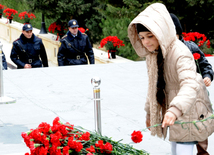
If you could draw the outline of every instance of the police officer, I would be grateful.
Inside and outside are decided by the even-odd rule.
[[[58,57],[58,64],[59,66],[76,65],[87,64],[88,62],[88,60],[90,64],[94,64],[94,54],[88,36],[85,34],[80,32],[78,29],[79,26],[77,20],[73,19],[68,22],[68,24],[69,30],[65,36],[60,40],[60,45],[57,57]]]
[[[31,24],[25,24],[22,29],[22,33],[20,37],[21,38],[19,38],[13,42],[13,46],[12,48],[10,57],[12,61],[16,64],[18,69],[25,68],[29,68],[44,67],[48,67],[48,62],[46,52],[44,46],[42,42],[42,39],[39,38],[33,34],[32,29],[33,29]]]

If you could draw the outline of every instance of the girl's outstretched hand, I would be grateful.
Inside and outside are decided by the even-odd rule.
[[[175,113],[174,115],[172,112],[167,112],[164,117],[164,119],[162,124],[162,128],[172,125],[173,125],[176,119]]]

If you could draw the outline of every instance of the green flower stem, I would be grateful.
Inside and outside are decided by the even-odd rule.
[[[194,124],[197,129],[199,130],[198,125],[197,127],[196,123],[201,122],[202,123],[210,119],[214,119],[214,114],[211,115],[211,116],[204,119],[195,121],[187,122],[175,121],[174,124],[181,124],[182,128],[185,129],[183,126],[185,124],[190,124],[190,123]],[[140,131],[145,131],[149,129],[150,128],[161,126],[163,125],[161,124],[156,124],[152,126],[150,126]]]
[[[202,75],[201,72],[198,62],[198,58],[196,61],[196,63],[197,67],[201,75]]]

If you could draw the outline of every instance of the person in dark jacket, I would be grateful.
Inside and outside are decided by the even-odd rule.
[[[2,56],[3,54],[2,59],[3,70],[7,70],[7,64],[4,52],[2,50]]]
[[[182,36],[182,34],[183,30],[179,20],[175,15],[171,13],[172,14],[170,14],[175,25],[177,35],[179,39],[180,40],[189,48],[192,53],[192,54],[196,53],[200,54],[200,58],[198,60],[200,71],[199,70],[197,66],[197,72],[201,74],[204,80],[204,82],[206,86],[210,86],[213,79],[214,71],[213,73],[212,66],[208,61],[204,55],[204,54],[200,49],[198,46],[198,45],[191,41],[185,41]]]
[[[2,57],[2,68],[3,70],[7,70],[7,64],[6,60],[5,55],[2,49],[3,45],[3,43],[2,45],[0,40],[0,53]]]
[[[26,24],[23,26],[22,33],[18,39],[13,42],[13,46],[12,48],[10,57],[12,61],[16,64],[18,69],[20,69],[25,68],[23,69],[29,68],[44,67],[48,67],[48,62],[45,48],[43,44],[42,39],[39,38],[33,34],[32,29],[33,29],[31,24]]]
[[[197,72],[201,74],[203,78],[204,82],[207,87],[211,85],[211,82],[213,79],[214,72],[213,72],[211,64],[208,61],[204,55],[204,54],[200,49],[198,46],[198,45],[191,41],[185,41],[182,36],[182,34],[183,30],[180,22],[176,15],[170,13],[172,19],[174,23],[176,29],[176,33],[179,40],[181,40],[189,49],[192,53],[192,54],[196,53],[200,54],[200,58],[198,60],[200,71],[199,70],[197,66]],[[208,155],[210,154],[206,151],[208,146],[208,139],[206,139],[206,140],[202,142],[198,142],[197,147],[198,152],[197,155]]]
[[[89,40],[89,37],[85,34],[81,33],[78,29],[79,26],[77,20],[73,19],[68,22],[68,24],[69,30],[65,36],[60,40],[60,45],[57,57],[58,61],[58,65],[60,66],[75,65],[88,64],[88,60],[90,64],[95,64],[94,55],[91,44]]]

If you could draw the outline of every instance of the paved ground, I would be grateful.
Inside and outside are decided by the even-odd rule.
[[[101,88],[102,130],[103,135],[111,137],[115,140],[123,139],[123,143],[131,143],[130,134],[135,130],[145,129],[145,117],[144,106],[147,89],[147,75],[145,62],[132,62],[130,63],[120,63],[89,65],[65,67],[53,67],[37,69],[17,70],[11,70],[3,71],[4,81],[4,89],[5,95],[16,99],[16,103],[12,104],[0,104],[0,155],[6,155],[10,154],[17,155],[22,155],[29,150],[25,145],[20,135],[24,131],[28,131],[29,129],[37,127],[39,123],[46,122],[51,124],[53,119],[58,115],[63,122],[69,122],[77,126],[81,126],[90,130],[94,130],[94,124],[93,93],[90,81],[92,77],[96,76],[100,77],[102,81],[100,86]],[[153,155],[170,155],[170,144],[166,139],[165,141],[156,137],[151,136],[149,132],[145,132],[143,142],[133,146],[139,149],[145,149]],[[214,147],[211,146],[214,142],[214,134],[209,139],[209,152],[214,155]],[[214,91],[214,84],[207,89],[210,91],[212,104],[214,102],[214,96],[212,95]],[[214,67],[214,58],[208,58],[208,59]]]

